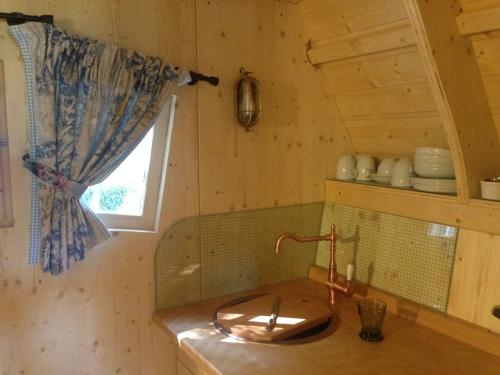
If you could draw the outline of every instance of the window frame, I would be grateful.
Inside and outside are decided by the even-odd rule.
[[[159,223],[161,212],[165,182],[168,166],[168,162],[175,114],[175,110],[177,97],[172,95],[164,109],[160,115],[154,126],[153,138],[143,206],[143,211],[142,215],[130,215],[107,213],[95,213],[110,232],[158,232]]]

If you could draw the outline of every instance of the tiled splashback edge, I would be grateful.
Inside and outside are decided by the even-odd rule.
[[[157,248],[155,263],[156,308],[160,309],[182,305],[289,280],[306,277],[310,265],[316,263],[317,243],[302,244],[288,241],[283,245],[283,252],[279,256],[274,254],[274,242],[279,234],[286,231],[295,232],[304,235],[319,235],[321,222],[323,202],[308,204],[190,217],[177,222],[163,236]]]
[[[457,232],[456,228],[412,219],[326,203],[313,203],[300,205],[190,217],[177,222],[164,235],[157,248],[155,267],[157,309],[179,306],[288,280],[306,277],[309,266],[315,264],[326,267],[328,263],[328,243],[298,243],[288,240],[284,242],[283,251],[279,256],[274,254],[274,242],[279,234],[286,231],[304,235],[317,235],[327,233],[332,222],[336,223],[339,237],[337,245],[337,261],[340,273],[344,273],[349,261],[356,263],[355,279],[378,288],[442,311],[446,310]]]
[[[355,279],[394,294],[441,311],[446,310],[457,236],[457,228],[418,220],[339,205],[325,204],[322,222],[322,232],[327,233],[332,222],[336,223],[338,235],[337,248],[337,263],[340,273],[344,274],[348,263],[352,261],[355,265]],[[319,244],[316,264],[324,267],[328,267],[329,257],[328,244]]]

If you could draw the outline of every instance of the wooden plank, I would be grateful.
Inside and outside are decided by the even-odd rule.
[[[458,316],[448,310],[448,315],[434,311],[429,308],[384,291],[356,282],[357,291],[356,295],[365,298],[374,298],[382,300],[387,304],[387,310],[397,315],[413,321],[418,324],[482,350],[500,357],[500,336],[493,334],[486,329],[457,318]],[[319,282],[325,282],[328,273],[327,269],[312,264],[309,270],[309,278]],[[461,298],[463,304],[468,304],[470,299]]]
[[[403,3],[399,0],[354,0],[346,1],[324,0],[307,0],[302,3],[302,13],[308,29],[310,38],[314,41],[319,41],[333,38],[353,32],[408,18]]]
[[[441,120],[438,113],[434,112],[419,112],[421,113],[395,114],[390,115],[356,116],[344,117],[347,128],[354,146],[357,152],[376,155],[390,154],[395,155],[412,155],[417,147],[428,146],[446,148],[448,147],[446,137],[442,128]]]
[[[473,45],[475,52],[478,65],[483,76],[495,75],[500,74],[500,37],[490,37],[486,38],[480,39],[474,41]]]
[[[431,139],[436,138],[445,138],[440,117],[435,113],[422,112],[420,116],[411,116],[411,114],[407,116],[403,113],[395,117],[390,117],[382,115],[375,117],[371,117],[352,119],[346,119],[346,125],[349,129],[351,136],[359,138],[391,139],[406,138],[427,138]]]
[[[437,147],[442,148],[447,146],[446,139],[440,138],[413,138],[409,139],[399,138],[390,138],[386,139],[378,138],[359,138],[352,136],[351,140],[358,154],[359,153],[374,155],[380,155],[385,154],[413,156],[416,147]]]
[[[287,5],[279,2],[218,0],[209,2],[200,2],[197,11],[199,17],[198,28],[198,44],[202,46],[218,45],[216,54],[211,48],[200,48],[198,55],[198,69],[221,77],[221,83],[214,94],[214,88],[207,85],[200,85],[198,89],[203,100],[199,102],[200,124],[200,178],[201,212],[205,214],[310,202],[321,200],[323,192],[322,187],[324,178],[335,174],[337,157],[354,151],[322,73],[304,62],[305,26],[301,20],[299,7]],[[247,132],[236,122],[234,114],[234,81],[239,78],[239,66],[252,70],[261,83],[264,113],[261,121],[251,132]],[[213,20],[218,20],[217,28],[224,32],[214,32]]]
[[[336,94],[346,91],[389,86],[420,82],[424,82],[427,80],[426,73],[423,67],[418,50],[416,46],[403,48],[364,56],[358,56],[349,59],[323,64],[321,68],[325,74],[330,86],[332,93]]]
[[[453,274],[448,304],[448,312],[455,316],[485,327],[496,333],[500,334],[500,321],[490,313],[494,305],[500,304],[500,273],[497,268],[500,263],[500,237],[468,230],[460,230],[454,262]]]
[[[325,181],[325,201],[406,217],[480,231],[485,233],[500,234],[500,203],[480,200],[471,200],[468,204],[459,202],[456,197],[391,188],[336,181]]]
[[[359,184],[334,181],[325,181],[325,201],[355,207],[381,212],[444,224],[451,225],[457,225],[456,208],[456,198],[448,196],[417,192],[383,187],[363,185]]]
[[[480,180],[497,175],[500,168],[500,145],[485,91],[470,40],[460,35],[455,19],[460,9],[452,2],[431,2],[423,0],[406,0],[406,4],[435,98],[442,116],[455,167],[459,200],[466,203],[470,197],[478,197],[480,193]]]
[[[435,112],[437,109],[429,84],[425,82],[390,87],[366,89],[347,92],[336,95],[336,99],[340,112],[344,116],[360,116],[358,115],[370,116],[382,114],[397,114],[417,112]]]
[[[356,56],[365,55],[415,45],[415,38],[408,20],[401,20],[390,23],[363,30],[350,33],[346,35],[326,40],[318,41],[314,41],[311,48],[307,53],[312,64],[320,64],[350,58]]]
[[[456,17],[456,21],[461,35],[471,35],[473,34],[487,32],[500,29],[500,0],[482,0],[470,4],[470,6],[466,7],[463,12]]]

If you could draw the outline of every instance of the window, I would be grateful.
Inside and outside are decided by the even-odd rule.
[[[110,230],[149,231],[156,231],[158,227],[158,222],[161,209],[164,181],[166,172],[175,109],[176,97],[172,97],[155,125],[136,148],[114,172],[102,183],[90,187],[81,198],[81,203],[90,207]]]

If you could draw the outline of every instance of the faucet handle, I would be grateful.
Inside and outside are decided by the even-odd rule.
[[[349,282],[344,282],[336,280],[332,282],[326,281],[325,283],[329,288],[335,291],[341,292],[343,294],[347,296],[351,296],[355,293],[355,289],[353,285]]]
[[[348,281],[349,283],[352,279],[354,271],[354,264],[350,263],[349,263],[347,267],[346,276],[347,283]]]

